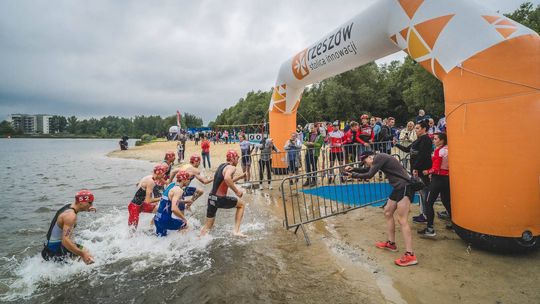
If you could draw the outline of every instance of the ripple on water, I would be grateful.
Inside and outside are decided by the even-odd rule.
[[[40,213],[48,213],[52,211],[54,211],[56,210],[48,207],[43,206],[38,208],[33,212]]]

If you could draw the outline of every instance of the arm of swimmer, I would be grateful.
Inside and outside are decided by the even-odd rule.
[[[213,180],[213,178],[209,179],[205,177],[200,175],[200,174],[201,173],[197,174],[196,173],[195,178],[198,180],[202,183],[204,184],[208,184],[212,182]]]
[[[238,195],[239,191],[240,192],[238,188],[236,187],[235,182],[236,179],[233,179],[233,176],[236,170],[235,168],[231,166],[227,166],[224,173],[224,180],[227,185],[234,193]],[[239,179],[241,178],[236,177]]]
[[[244,173],[238,176],[233,179],[233,182],[237,182],[238,180],[243,179],[246,174]]]
[[[63,231],[61,244],[71,252],[77,255],[83,257],[84,251],[79,248],[71,239],[71,235],[76,221],[76,216],[74,212],[66,212],[63,216],[63,225],[62,229]]]
[[[179,189],[179,190],[173,192],[173,196],[171,200],[172,204],[171,212],[183,220],[182,221],[187,224],[187,220],[183,213],[178,207],[178,202],[180,201],[183,191]]]
[[[181,169],[177,168],[175,170],[174,168],[171,172],[168,182],[169,183],[173,182],[174,179],[179,170]]]

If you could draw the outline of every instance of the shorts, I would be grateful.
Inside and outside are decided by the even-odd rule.
[[[208,201],[207,212],[207,218],[213,218],[217,215],[216,214],[218,208],[227,209],[235,208],[237,206],[238,200],[236,197],[226,196],[221,196],[209,195]]]
[[[342,162],[344,157],[343,156],[343,152],[330,152],[330,156],[329,159],[331,164],[336,158],[339,162]]]
[[[140,205],[135,204],[131,201],[128,206],[129,217],[128,220],[128,225],[137,227],[139,219],[140,213],[143,212],[148,213],[152,213],[156,205],[156,203],[150,203],[144,202]]]
[[[406,196],[410,199],[411,203],[414,198],[415,193],[410,186],[408,186],[401,188],[397,189],[393,189],[393,190],[389,196],[389,199],[398,202],[400,201]]]
[[[42,257],[45,261],[49,261],[51,260],[55,262],[67,262],[67,259],[72,259],[77,257],[79,256],[70,251],[62,245],[60,244],[59,248],[55,251],[51,249],[45,245],[41,253]],[[75,244],[79,249],[83,250],[83,246],[79,244]]]
[[[185,187],[183,193],[182,197],[186,197],[193,196],[195,193],[197,189],[196,187]]]
[[[245,167],[246,166],[250,166],[252,162],[251,157],[251,156],[247,155],[249,156],[242,156],[241,159],[241,165]]]
[[[163,223],[157,221],[153,221],[156,227],[156,233],[157,235],[162,237],[167,236],[168,230],[175,230],[177,231],[182,229],[187,224],[181,220],[172,218],[167,221]]]

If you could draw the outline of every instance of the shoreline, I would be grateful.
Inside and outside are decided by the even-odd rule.
[[[540,271],[540,250],[520,255],[502,255],[471,248],[452,231],[445,229],[445,222],[435,218],[435,227],[437,235],[434,239],[421,238],[415,232],[425,226],[410,222],[413,235],[413,246],[419,262],[416,266],[402,268],[394,265],[394,260],[403,255],[404,246],[399,225],[396,223],[396,240],[398,252],[385,251],[375,248],[374,242],[386,240],[385,219],[380,208],[368,207],[306,225],[306,230],[315,248],[325,248],[324,252],[313,250],[303,250],[302,254],[317,255],[331,260],[339,270],[339,274],[354,283],[360,276],[365,281],[368,274],[371,285],[376,287],[387,303],[460,303],[540,303],[540,292],[537,287],[537,278]],[[160,162],[168,149],[176,152],[176,141],[153,143],[123,151],[117,150],[107,153],[108,157],[135,159]],[[248,190],[249,197],[257,200],[266,195],[273,197],[277,204],[269,206],[278,220],[282,219],[283,213],[278,185],[274,182],[274,190]],[[211,144],[210,157],[214,168],[223,161],[227,149],[239,149],[238,144]],[[187,141],[185,154],[187,161],[193,152],[200,154],[200,148],[191,141]],[[295,242],[295,238],[303,240],[300,229],[296,236],[290,230],[291,242]],[[418,213],[419,205],[412,205],[410,216]],[[438,202],[435,206],[436,212],[444,209]]]

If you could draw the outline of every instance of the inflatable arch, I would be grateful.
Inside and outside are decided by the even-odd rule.
[[[443,83],[449,140],[449,159],[451,170],[451,186],[453,221],[460,237],[476,246],[495,251],[520,251],[536,247],[540,240],[540,141],[534,137],[540,133],[540,37],[533,31],[503,16],[483,8],[473,1],[458,0],[381,0],[286,61],[281,66],[270,104],[270,135],[279,147],[295,129],[297,109],[305,86],[346,71],[398,51],[403,50]],[[286,167],[276,159],[275,168]]]

